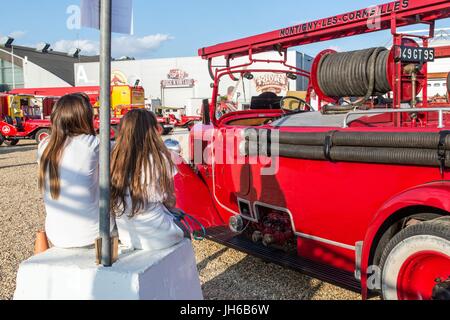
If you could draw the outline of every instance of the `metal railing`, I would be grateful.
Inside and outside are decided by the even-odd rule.
[[[389,113],[387,114],[407,113],[430,112],[436,112],[439,114],[438,123],[438,128],[444,128],[444,113],[449,112],[450,114],[450,108],[411,108],[407,109],[389,109],[383,110],[379,109],[362,111],[354,111],[347,114],[344,120],[343,128],[348,128],[349,120],[351,116],[360,115],[367,115],[384,114]]]

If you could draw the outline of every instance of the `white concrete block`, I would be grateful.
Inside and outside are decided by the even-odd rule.
[[[94,250],[80,249],[73,249],[69,250],[53,248],[42,254],[33,257],[21,264],[17,276],[17,285],[14,297],[15,300],[202,300],[203,297],[194,254],[190,240],[185,241],[169,249],[157,251],[134,251],[120,256],[119,261],[110,268],[96,266]]]

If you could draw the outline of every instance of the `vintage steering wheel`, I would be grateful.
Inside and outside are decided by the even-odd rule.
[[[284,96],[280,101],[280,107],[283,111],[290,112],[308,111],[310,112],[315,111],[313,107],[308,103],[304,100],[300,98],[292,96]],[[299,104],[299,108],[295,110],[291,110],[289,109],[283,108],[284,102],[289,99],[290,100],[296,100]],[[302,110],[301,106],[303,103],[304,107]]]

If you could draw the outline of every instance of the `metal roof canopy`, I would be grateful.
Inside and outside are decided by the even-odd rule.
[[[415,24],[426,23],[431,25],[430,32],[434,33],[434,21],[450,17],[450,1],[446,0],[400,0],[359,10],[282,29],[258,35],[199,49],[199,55],[204,59],[211,59],[222,56],[233,58],[270,51],[282,51],[292,47],[369,33],[378,31],[391,29],[394,24],[397,28]]]

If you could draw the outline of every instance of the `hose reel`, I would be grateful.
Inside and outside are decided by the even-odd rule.
[[[324,55],[320,61],[317,73],[318,84],[324,94],[330,97],[366,97],[366,99],[373,95],[383,95],[391,91],[388,79],[386,66],[389,52],[386,48],[372,48],[370,49]]]
[[[344,52],[338,52],[329,49],[321,52],[313,62],[311,82],[314,90],[322,101],[336,104],[341,98],[350,97],[355,97],[359,100],[354,105],[362,104],[371,97],[382,96],[394,90],[394,75],[399,62],[401,64],[401,73],[400,77],[401,85],[401,89],[399,93],[403,102],[409,102],[420,93],[425,83],[424,76],[420,69],[417,73],[414,85],[410,75],[404,69],[407,63],[400,62],[396,58],[398,54],[394,48],[390,50],[383,47],[376,47],[367,49]],[[413,39],[404,38],[402,44],[412,46],[419,46]],[[412,92],[415,88],[415,94]]]

